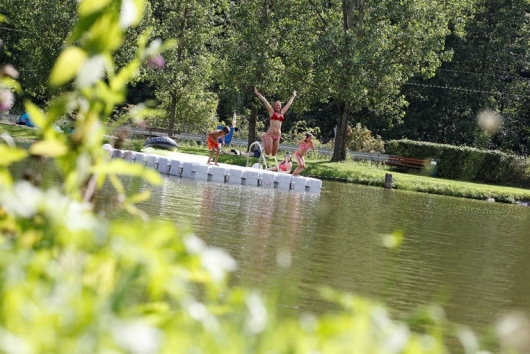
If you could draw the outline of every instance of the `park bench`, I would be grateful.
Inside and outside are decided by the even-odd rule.
[[[402,167],[407,168],[416,169],[420,170],[425,167],[426,160],[423,159],[411,158],[401,156],[393,155],[389,155],[386,164],[390,166]]]

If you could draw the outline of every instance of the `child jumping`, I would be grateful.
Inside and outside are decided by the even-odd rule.
[[[216,152],[215,165],[218,165],[218,160],[221,148],[221,144],[218,141],[219,138],[223,138],[223,143],[226,135],[230,133],[230,129],[228,126],[224,126],[221,130],[217,130],[208,134],[207,139],[207,145],[210,153],[207,164],[210,164],[214,152]]]
[[[293,171],[293,176],[298,176],[301,171],[305,168],[305,163],[304,156],[305,154],[309,149],[314,150],[314,145],[313,147],[312,139],[313,135],[311,133],[307,133],[305,139],[298,142],[298,149],[294,152],[294,156],[298,164],[297,168]]]

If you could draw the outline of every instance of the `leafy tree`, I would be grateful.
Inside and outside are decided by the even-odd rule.
[[[216,61],[214,53],[216,38],[221,27],[222,19],[220,15],[226,5],[224,1],[220,0],[174,2],[153,0],[151,3],[155,25],[154,37],[165,39],[174,38],[178,41],[175,48],[167,52],[164,56],[165,63],[160,62],[158,66],[164,66],[163,71],[156,67],[146,68],[144,72],[144,79],[150,83],[155,89],[155,94],[161,105],[168,112],[158,124],[166,125],[171,132],[177,127],[191,132],[204,131],[216,125],[216,118],[217,96],[209,90]]]
[[[37,104],[42,105],[60,91],[48,85],[48,80],[53,64],[57,58],[68,34],[76,20],[76,2],[70,1],[59,1],[55,2],[43,0],[28,1],[20,0],[3,0],[0,11],[8,18],[8,22],[3,24],[2,35],[5,45],[0,54],[0,62],[10,62],[20,71],[20,82],[24,89],[25,96],[34,100]],[[22,110],[20,103],[16,109]]]
[[[499,113],[503,122],[499,130],[489,136],[487,147],[516,151],[524,154],[530,151],[528,127],[530,123],[530,116],[527,109],[530,98],[528,94],[530,71],[528,67],[528,42],[530,34],[527,13],[527,1],[517,0],[505,0],[499,1],[481,0],[477,2],[473,21],[469,21],[465,36],[461,38],[450,36],[446,45],[454,50],[453,60],[442,65],[434,78],[427,80],[416,78],[404,92],[410,102],[403,129],[394,129],[395,137],[404,135],[414,139],[428,140],[433,142],[484,147],[483,134],[477,122],[477,116],[485,109],[493,110]]]
[[[253,93],[255,85],[270,102],[279,100],[284,103],[294,90],[300,90],[295,82],[289,80],[288,72],[294,69],[294,62],[287,62],[281,59],[292,54],[286,45],[287,35],[292,29],[292,24],[297,22],[293,18],[294,14],[289,12],[290,7],[289,3],[276,0],[242,0],[234,3],[229,14],[225,39],[224,64],[223,76],[220,80],[224,96],[233,97],[230,104],[234,109],[246,107],[250,108],[248,145],[257,140],[257,132],[256,125],[259,113],[262,105]],[[300,91],[292,107],[300,106]],[[268,121],[268,115],[265,110],[261,110],[264,114],[263,121]]]
[[[300,70],[309,70],[314,86],[320,88],[314,92],[320,100],[332,100],[338,107],[338,115],[336,141],[332,161],[340,161],[346,159],[347,135],[348,125],[352,115],[366,109],[375,113],[401,110],[405,102],[400,93],[401,86],[415,73],[430,76],[443,60],[449,60],[452,54],[444,50],[445,37],[451,33],[460,33],[465,22],[464,14],[469,2],[455,1],[432,1],[416,0],[404,2],[388,1],[371,2],[365,1],[342,0],[321,2],[310,1],[298,3],[296,11],[300,19],[300,31],[294,36],[306,39],[297,49],[304,60],[299,60]]]

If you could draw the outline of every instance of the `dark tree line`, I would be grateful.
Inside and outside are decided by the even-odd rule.
[[[159,2],[154,0],[149,3],[142,28],[152,27],[152,39],[176,38],[176,46],[166,54],[163,71],[144,68],[129,92],[129,103],[135,104],[147,99],[155,99],[165,113],[151,119],[150,124],[172,129],[206,130],[220,120],[229,121],[234,111],[249,119],[249,143],[255,139],[257,122],[267,123],[268,118],[252,92],[255,85],[271,99],[285,100],[294,89],[299,92],[284,127],[287,131],[300,121],[321,131],[321,141],[326,141],[334,135],[333,128],[338,127],[333,161],[343,160],[346,155],[346,136],[348,127],[360,123],[386,140],[402,138],[509,151],[526,155],[530,149],[530,112],[528,44],[530,39],[528,23],[530,9],[525,0],[411,1],[406,2],[349,0],[320,1],[294,0],[287,3],[273,0]],[[25,96],[43,106],[58,94],[47,85],[50,70],[76,16],[74,2],[4,0],[0,10],[9,20],[0,30],[5,43],[0,52],[0,63],[13,63],[19,70]],[[501,123],[497,129],[486,134],[477,122],[477,116],[485,110],[496,113]],[[127,33],[130,42],[115,55],[117,65],[133,55],[135,32]],[[23,110],[19,98],[13,111]]]

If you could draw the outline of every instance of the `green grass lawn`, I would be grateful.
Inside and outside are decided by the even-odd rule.
[[[16,141],[31,141],[36,140],[40,138],[40,131],[37,129],[24,126],[20,126],[9,124],[3,124],[3,122],[0,126],[0,133],[5,132],[9,133]]]
[[[318,156],[313,157],[309,154],[307,161],[307,168],[303,171],[302,175],[325,179],[384,187],[385,174],[391,173],[393,177],[393,187],[397,189],[450,196],[483,200],[494,198],[497,202],[512,203],[521,200],[530,200],[530,190],[525,189],[474,183],[436,178],[421,175],[417,173],[404,173],[390,170],[388,166],[372,164],[368,162],[357,162],[350,160],[343,162],[330,162],[328,157]],[[37,140],[40,132],[36,129],[5,124],[0,124],[0,133],[5,130],[18,141]],[[209,153],[205,146],[200,146],[194,143],[179,142],[179,152],[208,156]],[[219,158],[219,162],[241,166],[245,166],[247,162],[247,157],[231,155],[222,152]],[[128,140],[124,148],[132,150],[140,150],[145,140]],[[257,158],[250,157],[250,164],[258,162]],[[269,158],[269,164],[274,164],[274,160]],[[284,156],[280,153],[279,160]],[[222,150],[229,151],[230,147]]]

